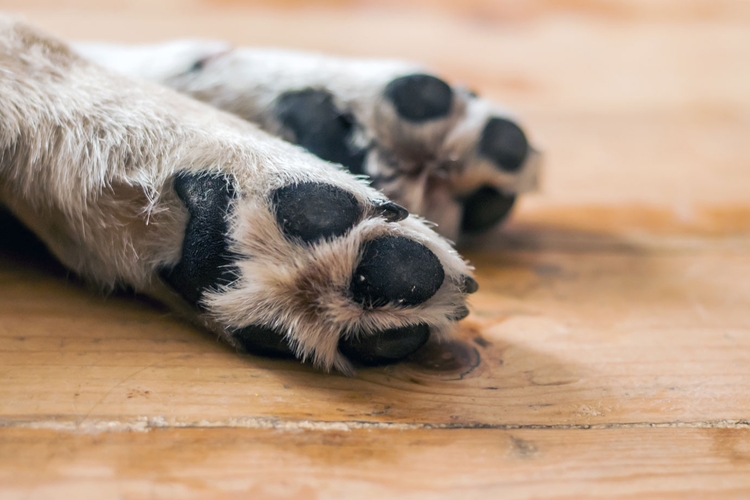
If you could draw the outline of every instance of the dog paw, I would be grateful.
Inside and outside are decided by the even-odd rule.
[[[188,214],[179,262],[161,268],[160,278],[230,343],[245,351],[265,355],[293,355],[325,369],[334,368],[350,374],[353,364],[374,365],[398,361],[419,349],[432,336],[443,338],[450,335],[455,323],[466,315],[465,296],[477,290],[468,268],[447,243],[402,208],[342,172],[331,168],[336,175],[321,175],[313,169],[293,180],[270,178],[248,184],[240,173],[185,171],[174,176],[172,188]]]
[[[454,87],[416,65],[398,61],[337,58],[315,54],[275,50],[234,49],[223,42],[182,41],[147,47],[80,47],[86,55],[122,71],[150,78],[256,123],[268,131],[300,145],[321,158],[344,166],[353,173],[366,176],[393,201],[437,224],[437,231],[454,241],[463,234],[484,232],[500,224],[508,215],[518,195],[537,188],[541,158],[516,120],[504,109],[462,88]]]

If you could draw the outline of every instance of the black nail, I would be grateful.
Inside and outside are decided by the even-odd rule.
[[[452,321],[459,321],[467,317],[470,313],[469,309],[465,306],[461,306],[455,310],[452,314],[448,316],[448,319]]]
[[[478,291],[479,287],[478,283],[471,277],[466,274],[463,278],[463,282],[461,285],[461,290],[463,293],[472,294]]]
[[[388,222],[397,222],[405,219],[409,216],[409,212],[403,207],[391,201],[376,201],[376,208],[379,214],[383,216]]]

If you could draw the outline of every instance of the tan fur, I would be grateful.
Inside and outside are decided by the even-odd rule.
[[[343,237],[307,248],[284,238],[271,213],[268,194],[277,187],[300,181],[324,181],[341,187],[354,194],[362,206],[369,207],[382,195],[348,174],[290,144],[269,135],[245,121],[158,86],[120,76],[80,58],[64,44],[12,18],[0,17],[0,152],[0,200],[42,238],[56,256],[69,268],[106,289],[123,283],[160,299],[232,342],[229,329],[262,322],[282,329],[300,357],[312,360],[317,366],[351,372],[350,364],[336,349],[340,334],[357,330],[371,331],[420,322],[428,323],[439,337],[449,336],[454,325],[445,318],[465,302],[457,283],[470,270],[446,242],[413,216],[397,224],[369,217]],[[188,213],[172,189],[172,177],[179,171],[228,173],[233,178],[238,194],[228,236],[240,257],[240,285],[209,294],[204,301],[208,311],[203,315],[187,307],[158,277],[158,269],[178,262]],[[438,293],[422,305],[408,308],[386,307],[365,312],[347,296],[347,284],[359,260],[363,241],[383,234],[405,235],[428,246],[441,259],[447,277]]]

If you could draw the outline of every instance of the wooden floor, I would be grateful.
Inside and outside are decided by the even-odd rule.
[[[472,298],[472,315],[463,322],[461,338],[448,346],[432,346],[402,365],[360,371],[355,378],[321,374],[294,363],[239,356],[206,335],[178,321],[156,304],[125,296],[102,298],[67,278],[64,271],[28,246],[6,220],[0,234],[14,235],[0,243],[0,499],[217,498],[750,498],[750,3],[743,0],[607,0],[327,1],[242,2],[238,0],[122,0],[105,4],[91,0],[5,0],[0,5],[21,10],[31,20],[68,38],[147,41],[188,35],[227,38],[237,42],[418,59],[493,98],[513,105],[548,154],[543,191],[525,199],[504,230],[478,241],[467,255],[476,265],[481,291]]]

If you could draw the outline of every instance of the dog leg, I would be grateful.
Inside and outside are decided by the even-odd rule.
[[[398,360],[417,350],[431,336],[446,338],[466,314],[465,295],[477,290],[469,269],[448,243],[417,219],[354,176],[284,141],[266,134],[250,123],[159,86],[118,75],[79,57],[65,44],[22,23],[2,17],[0,23],[0,200],[39,236],[68,268],[106,289],[122,284],[160,299],[240,349],[263,353],[290,353],[321,368],[351,373],[352,363],[377,364]]]
[[[514,118],[506,110],[464,89],[452,87],[420,66],[400,61],[338,58],[317,54],[265,49],[234,49],[226,43],[188,40],[148,46],[124,46],[101,44],[78,44],[77,49],[87,57],[120,72],[156,81],[255,123],[274,134],[301,145],[323,159],[341,164],[354,173],[365,175],[392,200],[438,224],[437,231],[454,241],[463,234],[485,232],[500,223],[508,214],[518,194],[537,188],[540,156]]]

